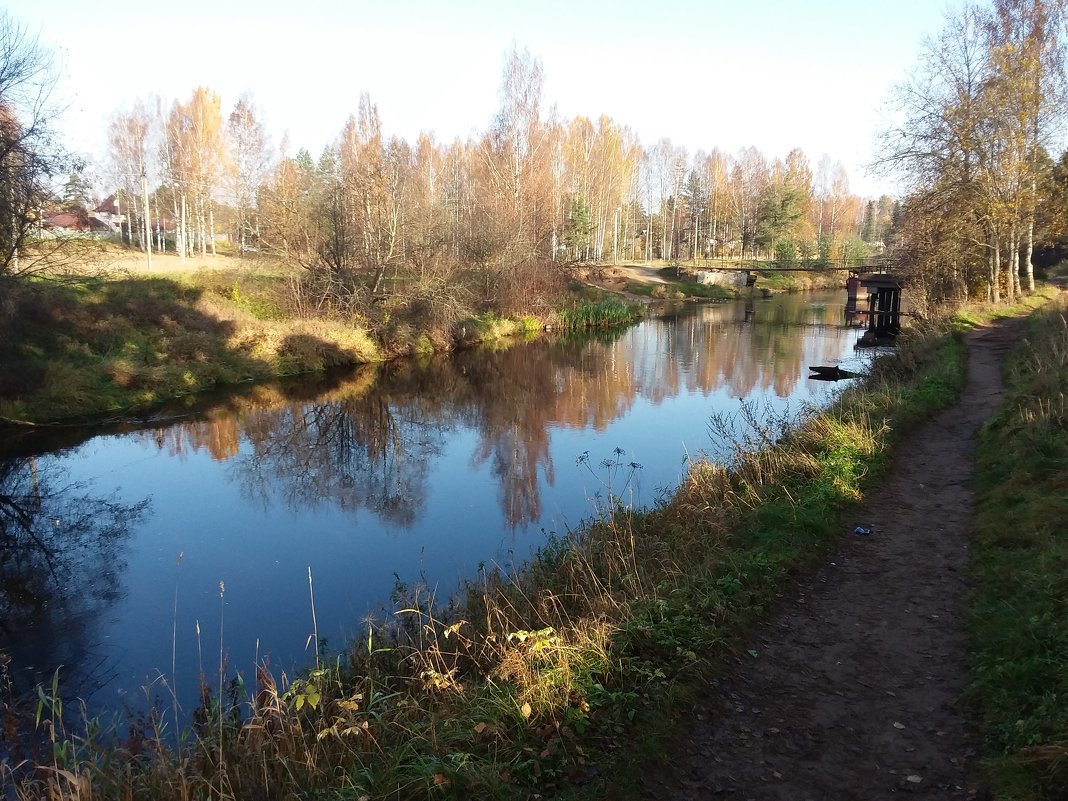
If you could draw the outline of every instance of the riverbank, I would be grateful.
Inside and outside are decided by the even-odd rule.
[[[0,380],[0,420],[41,423],[141,411],[212,389],[270,378],[321,372],[331,368],[378,362],[415,354],[446,351],[517,336],[533,336],[549,327],[561,330],[631,323],[643,313],[639,307],[615,300],[577,295],[561,298],[557,312],[523,316],[456,310],[439,320],[419,304],[375,307],[373,315],[345,314],[297,308],[302,299],[292,288],[293,276],[277,269],[213,269],[189,273],[158,268],[151,274],[131,273],[20,282],[7,288],[4,313],[0,318],[0,360],[5,368]]]
[[[607,265],[574,267],[574,275],[580,281],[598,289],[625,297],[648,300],[710,300],[717,301],[752,295],[767,297],[773,294],[821,289],[837,289],[844,286],[843,274],[836,271],[787,271],[752,267],[750,271],[757,281],[752,287],[696,283],[694,273],[698,268],[691,265],[622,264]],[[744,268],[727,264],[728,270],[739,270]],[[715,271],[716,267],[710,266],[705,268]]]
[[[589,466],[612,500],[602,521],[551,543],[530,570],[514,577],[483,571],[451,612],[423,588],[411,588],[396,600],[403,612],[392,627],[374,629],[360,647],[337,658],[319,656],[316,668],[298,680],[278,685],[264,672],[258,690],[237,691],[237,703],[213,680],[192,751],[208,756],[191,762],[163,747],[174,739],[166,710],[139,733],[142,756],[111,751],[105,766],[99,751],[79,737],[69,702],[54,725],[64,746],[62,770],[84,777],[104,794],[138,789],[166,798],[181,788],[195,796],[226,784],[225,795],[350,792],[372,796],[421,797],[428,792],[505,797],[597,786],[602,777],[617,774],[610,755],[657,729],[666,704],[708,671],[725,643],[776,602],[776,595],[837,533],[835,513],[856,499],[860,480],[885,460],[885,443],[950,394],[956,345],[927,333],[877,368],[869,393],[851,393],[838,411],[807,418],[781,446],[750,455],[747,446],[764,443],[784,422],[752,419],[751,435],[738,445],[734,472],[697,462],[673,500],[646,513],[627,508],[623,500],[633,467],[617,458]],[[158,755],[149,776],[143,773],[145,748]]]

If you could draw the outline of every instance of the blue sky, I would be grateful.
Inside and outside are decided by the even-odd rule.
[[[423,0],[285,3],[274,0],[219,2],[192,0],[179,6],[121,0],[103,5],[70,0],[6,0],[7,11],[56,52],[62,69],[58,94],[68,107],[61,124],[69,145],[95,158],[101,155],[109,116],[138,98],[159,95],[165,103],[187,99],[196,86],[205,85],[220,93],[226,111],[247,91],[263,113],[276,145],[287,132],[291,150],[305,146],[315,154],[336,137],[364,90],[379,107],[385,130],[413,140],[420,130],[433,131],[440,142],[485,130],[495,113],[504,54],[515,44],[543,60],[547,99],[565,117],[607,115],[635,130],[647,146],[664,136],[692,151],[717,147],[729,152],[754,144],[770,157],[783,156],[793,147],[803,148],[814,166],[825,153],[847,165],[853,190],[868,195],[894,188],[884,180],[865,175],[892,84],[902,81],[915,63],[922,38],[941,30],[946,4],[933,0],[787,2],[783,0],[678,0],[593,2],[553,0],[519,3],[458,0],[448,3]]]

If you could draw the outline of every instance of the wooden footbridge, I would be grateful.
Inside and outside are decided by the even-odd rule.
[[[892,260],[884,256],[855,259],[839,259],[817,264],[803,264],[750,260],[720,265],[713,259],[698,260],[684,267],[680,262],[676,266],[680,273],[684,268],[687,274],[696,274],[700,282],[700,273],[743,272],[747,274],[746,286],[753,286],[761,273],[785,272],[848,272],[845,284],[847,299],[845,310],[845,324],[851,327],[857,320],[866,318],[867,329],[858,344],[862,347],[892,344],[901,328],[902,280],[895,272]]]
[[[774,260],[736,259],[702,259],[675,262],[674,267],[692,272],[699,270],[741,272],[760,272],[764,271],[787,272],[826,272],[830,271],[853,272],[894,273],[896,265],[890,257],[882,256],[851,259],[835,259],[817,262],[783,262]]]

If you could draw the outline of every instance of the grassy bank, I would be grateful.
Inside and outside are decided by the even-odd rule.
[[[865,390],[848,391],[834,410],[808,413],[779,441],[784,422],[749,416],[747,435],[735,439],[725,421],[712,427],[734,448],[731,468],[695,462],[677,493],[653,510],[637,511],[626,505],[628,486],[637,468],[617,454],[598,454],[585,464],[603,485],[604,506],[595,522],[552,540],[533,563],[514,576],[487,569],[451,605],[420,587],[398,588],[398,613],[342,654],[318,654],[306,675],[286,680],[264,669],[238,683],[205,685],[194,726],[179,737],[171,710],[163,709],[130,728],[83,721],[47,687],[33,707],[8,707],[6,732],[36,728],[37,739],[19,740],[6,777],[23,797],[284,798],[530,797],[580,789],[599,795],[637,769],[636,748],[655,750],[657,726],[667,718],[672,700],[699,679],[745,628],[771,608],[780,590],[840,538],[839,516],[885,466],[890,446],[916,424],[952,402],[964,382],[964,349],[958,341],[934,331],[912,337],[895,356],[881,360]]]
[[[299,308],[301,297],[293,291],[292,278],[283,271],[243,269],[117,277],[27,281],[6,287],[0,318],[0,418],[36,422],[148,409],[169,401],[227,385],[386,360],[398,356],[472,346],[509,337],[531,336],[554,324],[566,329],[634,323],[635,307],[617,301],[577,302],[557,316],[503,316],[492,312],[456,314],[456,321],[441,323],[422,306],[376,305],[370,315],[330,313]]]
[[[363,328],[328,319],[282,320],[267,292],[257,292],[213,272],[204,276],[144,277],[27,282],[14,286],[6,299],[11,308],[0,320],[0,359],[6,368],[0,382],[0,417],[37,421],[148,408],[165,401],[224,385],[382,359],[382,349]]]
[[[974,681],[971,692],[978,713],[984,745],[984,765],[996,798],[1018,801],[1063,798],[1068,782],[1068,616],[1064,602],[1068,595],[1068,468],[1068,300],[1062,298],[1032,318],[1025,345],[1008,358],[1007,395],[998,413],[982,431],[979,449],[978,510],[973,558],[974,593],[971,618]]]
[[[844,289],[847,274],[839,270],[834,270],[803,272],[797,272],[770,270],[758,270],[756,290],[773,293],[806,291],[820,289]]]
[[[683,265],[681,274],[676,266],[665,266],[658,270],[659,277],[666,283],[628,282],[626,288],[627,292],[655,299],[669,299],[680,300],[690,298],[701,300],[727,300],[753,292],[765,295],[844,287],[844,274],[836,271],[826,271],[800,272],[752,268],[758,279],[753,287],[738,288],[713,284],[697,284],[691,273],[698,269],[716,269],[716,267],[700,268]],[[732,264],[726,266],[741,267],[745,264]]]

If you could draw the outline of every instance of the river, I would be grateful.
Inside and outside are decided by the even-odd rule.
[[[312,660],[309,640],[314,629],[334,649],[365,636],[367,615],[380,613],[403,588],[423,583],[443,600],[484,565],[519,565],[553,532],[564,532],[592,516],[611,494],[647,506],[677,485],[690,460],[717,449],[707,427],[711,414],[735,414],[744,403],[774,410],[829,401],[838,385],[808,379],[807,365],[827,364],[863,371],[868,359],[853,349],[861,330],[842,326],[844,292],[656,308],[645,322],[619,333],[536,341],[397,363],[302,381],[249,387],[173,419],[110,430],[65,432],[63,442],[21,438],[7,443],[0,473],[0,653],[7,653],[16,686],[29,687],[60,672],[65,695],[86,698],[91,709],[143,708],[150,697],[170,706],[172,689],[187,712],[197,701],[197,676],[218,676],[221,652],[225,671],[248,673],[260,658],[288,670]]]

